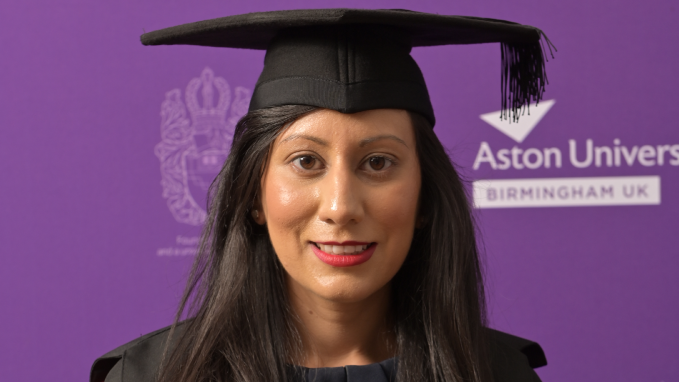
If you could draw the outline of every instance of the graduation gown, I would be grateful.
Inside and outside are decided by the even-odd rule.
[[[97,359],[91,368],[90,382],[155,382],[156,375],[169,332],[169,326],[157,331],[150,333],[117,348]],[[533,369],[547,364],[544,353],[539,344],[525,339],[491,329],[490,334],[491,366],[496,382],[541,382]],[[299,366],[290,366],[297,380],[291,382],[394,382],[398,362],[395,357],[381,362],[368,365],[310,369]]]

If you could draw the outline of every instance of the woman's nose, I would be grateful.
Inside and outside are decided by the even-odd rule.
[[[341,226],[358,223],[363,220],[364,215],[363,200],[360,188],[360,183],[351,169],[340,166],[334,166],[321,182],[320,193],[319,219],[329,224],[335,224]]]

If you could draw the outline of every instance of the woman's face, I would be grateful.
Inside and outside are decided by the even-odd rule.
[[[411,244],[417,219],[419,195],[421,180],[414,133],[408,113],[402,110],[382,109],[349,114],[323,109],[304,116],[292,124],[275,140],[261,185],[261,206],[257,223],[266,224],[275,252],[287,273],[289,286],[336,302],[359,302],[385,287],[403,264]]]

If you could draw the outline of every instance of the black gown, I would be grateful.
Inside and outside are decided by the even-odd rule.
[[[169,332],[169,326],[141,337],[117,348],[97,359],[93,364],[90,376],[90,382],[155,382],[156,374]],[[490,330],[492,369],[496,382],[539,382],[540,380],[533,369],[547,364],[543,350],[537,343],[498,331]],[[395,382],[397,359],[392,358],[381,362],[368,365],[308,369],[300,366],[290,366],[291,375],[296,375],[295,382]]]

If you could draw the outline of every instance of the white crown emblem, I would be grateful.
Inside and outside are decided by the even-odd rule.
[[[163,195],[174,218],[179,222],[196,226],[202,224],[206,217],[205,205],[208,188],[221,168],[230,148],[236,123],[247,112],[251,94],[250,90],[240,87],[236,88],[233,102],[231,102],[231,90],[226,80],[220,77],[214,77],[214,72],[209,68],[205,68],[200,77],[192,79],[187,86],[185,94],[186,105],[181,101],[181,89],[174,89],[166,93],[165,98],[161,106],[161,142],[156,145],[155,152],[160,161],[162,179]],[[186,112],[187,107],[191,116],[191,120],[187,119]]]

